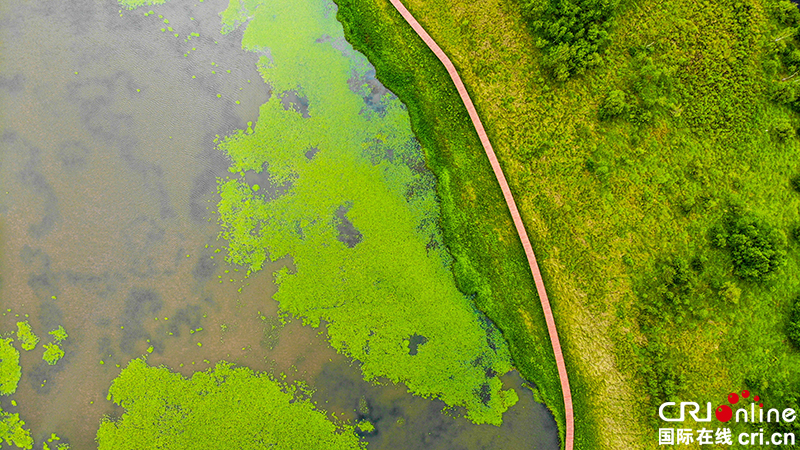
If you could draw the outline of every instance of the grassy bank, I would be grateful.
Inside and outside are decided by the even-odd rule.
[[[454,270],[460,290],[474,296],[478,307],[494,321],[509,341],[516,366],[525,378],[536,384],[540,398],[553,410],[559,427],[563,429],[563,403],[557,374],[541,308],[523,251],[497,182],[464,107],[447,73],[435,57],[388,2],[339,0],[339,19],[343,24],[347,39],[376,66],[378,78],[407,105],[413,128],[426,154],[429,166],[438,178],[438,195],[441,203],[444,240],[454,260]]]
[[[406,5],[455,63],[475,101],[521,209],[542,267],[566,352],[575,397],[577,448],[657,448],[657,405],[666,400],[695,400],[724,404],[727,393],[747,388],[765,398],[765,407],[795,407],[800,357],[786,334],[792,329],[791,308],[800,291],[796,228],[800,222],[800,196],[788,181],[798,172],[797,91],[793,83],[800,56],[791,28],[798,22],[786,4],[755,0],[623,2],[614,12],[600,53],[602,61],[581,73],[555,72],[535,43],[538,36],[514,0],[487,0],[449,4],[407,0]],[[462,289],[478,291],[478,305],[503,328],[523,375],[542,385],[545,401],[561,418],[560,399],[537,302],[532,297],[521,312],[516,292],[534,292],[523,270],[523,259],[489,169],[445,72],[385,0],[339,1],[347,37],[378,67],[378,77],[408,105],[415,129],[439,178],[447,241],[457,260],[473,262],[457,266]]]

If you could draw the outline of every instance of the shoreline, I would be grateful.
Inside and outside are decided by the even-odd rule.
[[[346,39],[375,66],[378,79],[408,107],[413,129],[425,152],[428,166],[437,177],[437,195],[441,204],[444,241],[454,259],[453,272],[459,287],[466,295],[474,295],[477,307],[496,324],[509,344],[515,366],[526,380],[535,384],[537,397],[553,414],[559,429],[559,438],[563,443],[566,432],[565,414],[555,359],[549,340],[546,322],[522,245],[514,229],[514,225],[499,185],[463,104],[444,67],[394,8],[387,2],[359,4],[352,0],[337,0],[337,19],[342,23]],[[432,64],[418,64],[422,59]]]

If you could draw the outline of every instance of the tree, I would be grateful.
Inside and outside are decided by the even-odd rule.
[[[730,250],[734,266],[734,273],[741,278],[757,281],[765,279],[786,263],[786,238],[784,234],[755,216],[734,216],[727,220],[723,229],[712,231],[713,241],[716,246]]]
[[[607,39],[609,23],[617,4],[616,0],[548,0],[543,3],[536,0],[526,0],[522,2],[523,13],[533,30],[539,35],[538,46],[544,49],[545,57],[543,62],[545,67],[550,70],[552,76],[559,81],[564,81],[571,76],[582,72],[586,69],[599,63],[601,48]]]

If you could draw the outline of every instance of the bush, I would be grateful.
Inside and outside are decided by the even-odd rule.
[[[633,124],[639,126],[650,124],[653,120],[653,116],[652,112],[644,108],[640,107],[636,107],[631,109],[628,119]]]
[[[734,272],[739,277],[750,280],[763,280],[785,264],[786,258],[785,246],[786,242],[785,235],[778,230],[757,218],[740,216],[729,219],[723,229],[718,229],[712,232],[712,241],[717,247],[729,249],[733,258]]]
[[[796,132],[790,123],[785,121],[783,122],[779,122],[775,127],[775,133],[776,137],[780,142],[784,142],[795,136]]]
[[[800,12],[795,4],[788,0],[781,0],[774,5],[774,14],[778,21],[785,25],[793,26],[800,22]]]
[[[798,192],[800,192],[800,174],[793,176],[790,180],[790,184],[792,188],[793,189]]]
[[[800,349],[800,296],[794,300],[790,314],[790,320],[788,330],[788,337],[791,343]]]
[[[773,100],[779,103],[790,105],[796,101],[798,97],[797,89],[795,83],[781,82],[777,82],[773,84],[772,95]]]
[[[664,107],[673,91],[674,85],[673,75],[676,69],[660,63],[658,63],[642,52],[634,58],[634,65],[637,71],[637,75],[633,85],[634,94],[638,96],[643,107],[647,108],[651,108],[655,106]]]
[[[623,115],[629,108],[625,92],[618,90],[611,90],[606,96],[600,105],[598,115],[601,120],[608,120]]]
[[[727,302],[733,304],[738,305],[739,301],[741,297],[741,289],[733,282],[727,280],[719,290],[719,295]]]

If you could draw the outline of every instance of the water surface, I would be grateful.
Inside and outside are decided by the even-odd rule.
[[[163,364],[188,376],[222,359],[306,381],[317,391],[314,399],[339,418],[373,421],[378,430],[364,436],[372,448],[557,448],[554,420],[513,374],[506,377],[507,386],[516,387],[521,399],[506,415],[503,427],[479,426],[441,414],[443,403],[411,396],[403,386],[376,386],[362,380],[358,365],[333,351],[322,332],[290,318],[285,326],[278,316],[272,272],[291,264],[290,257],[276,261],[245,280],[243,270],[225,263],[214,210],[217,178],[226,176],[229,163],[213,142],[258,120],[258,108],[273,95],[256,70],[257,53],[241,51],[242,29],[221,36],[219,14],[227,5],[223,0],[173,2],[156,7],[121,13],[115,1],[21,1],[0,5],[0,303],[5,314],[0,321],[0,333],[12,332],[16,321],[27,319],[46,343],[46,332],[62,324],[71,337],[62,345],[67,355],[53,367],[43,362],[40,348],[22,354],[23,376],[12,407],[9,397],[0,399],[3,409],[21,414],[38,443],[55,431],[77,449],[93,448],[98,423],[104,415],[115,417],[123,412],[106,400],[107,386],[129,360],[147,353],[150,364]],[[365,82],[371,87],[364,106],[375,109],[386,92],[368,70],[363,79],[351,79],[354,88]],[[284,107],[302,110],[302,99],[283,95]],[[344,227],[344,237],[355,241],[356,236]],[[331,42],[351,52],[343,41]],[[180,31],[177,38],[167,27]]]

